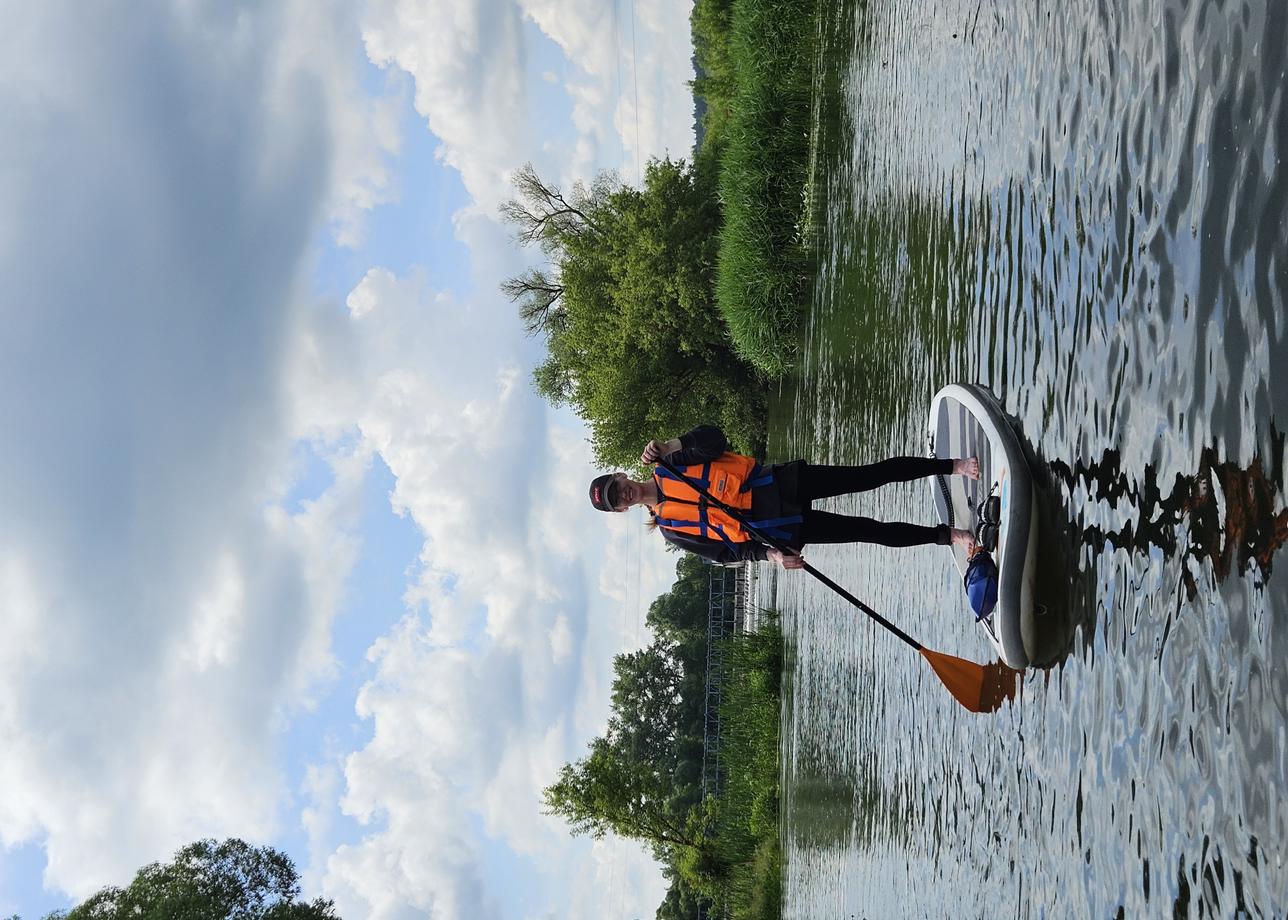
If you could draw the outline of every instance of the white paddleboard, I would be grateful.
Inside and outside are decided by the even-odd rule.
[[[1033,485],[1023,450],[997,399],[984,388],[970,384],[950,384],[938,392],[932,400],[928,422],[929,454],[936,458],[979,457],[982,477],[977,481],[960,476],[935,477],[930,481],[940,522],[976,531],[979,505],[990,495],[996,495],[1000,502],[997,545],[993,555],[998,567],[998,603],[990,615],[979,622],[1003,661],[1012,668],[1026,668],[1036,656],[1037,636],[1034,599],[1037,522]],[[950,547],[957,570],[964,577],[968,561],[964,550]],[[965,612],[971,614],[964,590],[960,595]]]

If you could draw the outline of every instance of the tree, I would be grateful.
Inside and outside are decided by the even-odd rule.
[[[671,883],[666,894],[655,915],[655,920],[698,920],[706,915],[710,908],[710,901],[692,886],[673,867],[665,867],[663,871]]]
[[[219,843],[208,839],[188,845],[177,852],[172,863],[145,865],[126,888],[107,887],[69,911],[52,913],[46,920],[245,920],[340,920],[331,901],[319,898],[311,902],[299,902],[300,890],[295,866],[285,854],[268,847],[254,847],[236,838]]]
[[[681,850],[705,851],[710,846],[700,808],[692,808],[684,815],[676,814],[666,807],[672,787],[671,778],[658,768],[645,751],[629,751],[621,744],[622,738],[610,725],[609,735],[592,740],[588,757],[563,767],[558,780],[543,791],[548,813],[559,815],[569,822],[574,835],[587,834],[599,840],[609,832],[648,843],[659,861],[672,862]]]
[[[683,701],[680,694],[684,676],[683,666],[673,655],[674,648],[664,640],[655,640],[649,647],[629,653],[618,654],[614,659],[615,676],[611,690],[612,709],[617,719],[617,729],[623,736],[623,743],[644,752],[656,760],[671,759],[680,728]]]
[[[575,834],[588,833],[598,838],[609,831],[650,843],[661,858],[675,848],[698,846],[701,841],[691,833],[689,813],[700,797],[700,789],[694,784],[678,780],[685,759],[693,756],[695,747],[681,744],[681,734],[691,726],[682,724],[687,702],[681,695],[685,676],[682,664],[672,656],[673,646],[660,639],[647,648],[615,657],[611,715],[605,735],[591,742],[589,756],[562,769],[559,780],[544,791],[547,809],[568,819]],[[700,766],[701,742],[699,733],[695,752]]]
[[[537,391],[555,405],[569,405],[589,423],[596,458],[604,465],[635,467],[642,444],[653,438],[677,434],[700,422],[720,423],[736,447],[755,453],[763,441],[764,382],[753,368],[733,352],[726,325],[714,302],[713,284],[721,211],[712,186],[683,162],[653,160],[647,167],[642,190],[621,185],[611,173],[601,174],[588,188],[577,184],[567,195],[526,166],[514,178],[517,197],[502,206],[501,215],[514,226],[521,245],[537,245],[550,261],[549,267],[529,270],[503,283],[502,290],[517,305],[528,332],[545,337],[548,357],[533,374]]]
[[[512,180],[518,197],[502,203],[499,210],[503,220],[517,227],[517,239],[522,245],[537,243],[547,255],[561,251],[568,240],[585,234],[603,232],[597,217],[606,199],[619,187],[615,175],[610,172],[602,172],[589,188],[577,182],[567,197],[557,186],[544,182],[529,162],[518,170]]]
[[[705,647],[709,610],[709,587],[712,568],[702,558],[692,554],[683,554],[677,562],[676,571],[677,578],[670,591],[661,595],[652,602],[646,616],[646,622],[654,632],[681,646],[696,642],[701,645],[701,653],[705,655]]]
[[[559,309],[559,302],[564,292],[564,286],[544,272],[535,268],[529,268],[520,275],[503,282],[501,290],[512,301],[520,304],[520,315],[526,329],[530,334],[547,333],[556,333],[565,314]]]
[[[603,736],[592,740],[587,757],[564,766],[557,781],[545,790],[546,811],[566,818],[575,834],[589,834],[598,838],[609,832],[647,842],[659,860],[668,865],[715,865],[719,860],[707,831],[716,815],[702,796],[702,781],[707,622],[710,567],[696,561],[681,561],[672,590],[655,601],[647,617],[656,637],[647,648],[615,656],[609,724]]]

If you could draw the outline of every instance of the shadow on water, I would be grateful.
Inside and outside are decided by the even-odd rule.
[[[1094,559],[1103,553],[1117,550],[1146,558],[1154,552],[1177,562],[1180,570],[1177,598],[1193,601],[1204,586],[1212,588],[1232,575],[1252,576],[1254,588],[1262,589],[1271,574],[1274,555],[1288,542],[1288,508],[1276,508],[1276,497],[1283,494],[1285,434],[1271,430],[1271,455],[1266,462],[1257,454],[1245,467],[1222,459],[1216,447],[1204,448],[1194,474],[1176,474],[1171,482],[1160,482],[1156,468],[1148,463],[1139,476],[1124,471],[1120,451],[1108,447],[1097,459],[1045,460],[1016,427],[1034,476],[1037,495],[1039,541],[1037,602],[1043,610],[1038,667],[1054,667],[1076,650],[1079,634],[1085,644],[1093,634],[1098,603]],[[1087,503],[1102,503],[1118,516],[1116,527],[1085,519]]]

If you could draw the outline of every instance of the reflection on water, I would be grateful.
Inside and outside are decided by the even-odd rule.
[[[1279,0],[1134,4],[876,0],[860,12],[827,10],[820,102],[818,275],[798,380],[774,406],[775,454],[857,463],[921,449],[930,396],[947,381],[979,382],[997,394],[1025,440],[1039,493],[1039,599],[1047,610],[1041,668],[1027,671],[1022,699],[989,717],[964,714],[917,658],[809,580],[784,574],[775,584],[792,650],[784,736],[787,916],[1203,916],[1288,915],[1288,569],[1278,556],[1288,534],[1284,424],[1288,414],[1287,274],[1288,6]],[[928,646],[982,662],[993,657],[966,610],[956,572],[943,550],[816,547],[810,561]],[[917,485],[838,500],[839,510],[922,522],[934,518],[929,488]]]
[[[1216,448],[1204,448],[1195,474],[1175,473],[1170,483],[1160,483],[1156,468],[1148,463],[1138,477],[1123,471],[1120,451],[1109,447],[1095,460],[1045,461],[1029,448],[1030,467],[1035,470],[1040,511],[1039,602],[1044,610],[1042,633],[1045,643],[1036,663],[1048,667],[1073,651],[1074,626],[1093,627],[1096,609],[1092,559],[1120,550],[1147,561],[1153,552],[1175,561],[1185,601],[1198,599],[1201,580],[1208,591],[1232,575],[1247,577],[1254,588],[1264,589],[1278,551],[1288,539],[1288,507],[1284,507],[1284,435],[1271,438],[1275,449],[1268,467],[1257,455],[1245,466],[1219,459]],[[1101,511],[1089,521],[1087,509],[1093,507]]]
[[[1284,438],[1281,434],[1276,440],[1277,448],[1270,479],[1259,455],[1246,467],[1220,460],[1214,447],[1203,450],[1198,472],[1188,477],[1177,473],[1167,495],[1163,496],[1154,467],[1147,466],[1139,486],[1122,471],[1119,452],[1108,448],[1097,462],[1077,462],[1073,468],[1061,461],[1051,462],[1051,469],[1071,496],[1079,490],[1088,497],[1128,512],[1117,531],[1095,523],[1085,527],[1079,538],[1098,555],[1107,546],[1147,555],[1154,548],[1169,556],[1181,555],[1182,580],[1187,600],[1194,600],[1200,591],[1196,579],[1206,566],[1214,582],[1234,574],[1251,576],[1256,587],[1263,588],[1272,568],[1274,555],[1288,539],[1288,508],[1276,507],[1284,488],[1282,475]],[[1181,535],[1189,539],[1182,546]]]

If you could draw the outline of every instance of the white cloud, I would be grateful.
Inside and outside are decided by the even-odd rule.
[[[415,78],[415,107],[441,142],[440,158],[458,170],[475,204],[488,215],[510,194],[509,177],[524,161],[537,160],[538,170],[566,182],[587,178],[600,168],[617,168],[630,177],[652,155],[689,158],[693,141],[693,101],[687,82],[693,77],[688,27],[689,2],[673,0],[633,5],[633,19],[618,20],[612,5],[592,0],[373,0],[363,18],[363,33],[371,60],[380,66],[401,68]],[[568,59],[570,76],[564,88],[573,107],[573,136],[556,140],[563,127],[543,116],[547,108],[531,97],[527,72],[529,50],[524,32],[525,17],[559,46]]]
[[[363,33],[370,61],[382,67],[396,66],[415,77],[415,105],[442,144],[439,153],[443,161],[458,170],[470,195],[493,211],[507,171],[515,168],[514,154],[526,146],[528,113],[525,101],[524,52],[519,11],[508,0],[372,0],[364,14]]]
[[[619,171],[631,178],[649,157],[668,154],[673,158],[690,158],[693,141],[693,100],[687,82],[693,78],[688,17],[693,4],[687,0],[654,0],[646,3],[606,4],[598,0],[517,0],[524,11],[582,71],[564,87],[574,103],[572,119],[585,141],[567,178],[577,178],[588,173],[619,143],[623,149]]]
[[[499,845],[552,879],[573,859],[589,888],[548,894],[552,910],[569,916],[602,916],[604,882],[630,903],[654,904],[662,894],[656,866],[637,847],[570,841],[560,824],[539,814],[539,789],[604,726],[611,654],[641,641],[639,618],[649,599],[670,583],[675,559],[644,538],[637,521],[594,513],[584,498],[589,452],[574,418],[549,411],[529,391],[535,345],[495,296],[466,301],[429,289],[419,274],[368,273],[343,304],[315,305],[301,292],[316,254],[310,248],[326,227],[341,246],[362,242],[366,212],[398,194],[400,75],[391,72],[386,96],[367,99],[359,76],[363,49],[414,77],[415,105],[442,141],[441,158],[459,170],[478,207],[456,215],[477,279],[485,291],[519,267],[503,230],[490,219],[516,165],[543,156],[558,169],[591,171],[611,147],[634,144],[621,99],[606,87],[617,64],[573,25],[577,6],[518,7],[508,0],[419,3],[372,0],[361,37],[346,5],[46,2],[19,7],[0,31],[0,839],[5,845],[43,840],[48,858],[46,882],[80,896],[201,835],[270,840],[281,829],[283,808],[301,793],[312,881],[357,916],[492,917],[503,910],[484,855]],[[375,645],[357,712],[374,728],[363,748],[343,760],[317,764],[301,789],[289,789],[281,762],[281,731],[335,671],[329,631],[357,553],[362,481],[374,453],[393,471],[392,505],[425,536],[418,569],[407,586],[408,617]],[[687,44],[639,9],[640,142],[655,153],[676,143],[688,150]],[[571,54],[577,125],[547,146],[550,125],[530,122],[523,16]],[[336,478],[321,497],[285,505],[298,473],[291,450],[306,437],[330,464]],[[345,813],[368,823],[362,840],[327,855],[338,794]],[[661,46],[681,44],[684,68],[669,67]]]
[[[389,187],[382,158],[396,140],[358,88],[354,67],[337,76],[336,60],[360,61],[361,45],[335,6],[130,3],[109,5],[46,2],[9,9],[0,46],[0,301],[6,333],[0,339],[0,421],[7,435],[0,453],[0,633],[0,842],[45,841],[48,883],[81,896],[200,835],[236,834],[264,840],[277,828],[284,792],[276,742],[283,721],[330,671],[329,626],[353,557],[363,458],[336,456],[336,484],[325,497],[289,514],[278,506],[291,482],[291,433],[280,368],[301,318],[298,285],[312,239],[326,220],[356,234],[358,212],[383,197]]]
[[[306,837],[307,854],[303,862],[301,884],[304,889],[311,891],[320,890],[322,883],[322,872],[333,848],[332,839],[336,822],[336,804],[339,800],[342,787],[341,769],[334,762],[308,766],[300,792],[305,802],[300,817]]]
[[[489,916],[500,910],[480,865],[481,853],[496,842],[551,873],[584,843],[569,841],[565,826],[540,815],[540,791],[606,721],[611,654],[644,640],[639,623],[648,600],[670,585],[676,561],[655,542],[641,543],[639,522],[597,514],[583,494],[592,471],[580,428],[549,412],[517,373],[531,346],[513,321],[431,290],[422,277],[372,269],[350,295],[348,315],[319,315],[295,378],[299,414],[324,439],[356,426],[364,449],[378,452],[397,479],[391,503],[414,522],[425,538],[419,573],[408,589],[409,615],[369,651],[377,673],[359,694],[358,713],[373,724],[373,739],[346,759],[344,811],[372,828],[359,844],[340,848],[328,862],[322,890],[352,915],[395,917],[408,907],[442,918]],[[648,899],[660,900],[659,874],[636,847],[629,861]],[[605,570],[617,598],[602,598],[593,588]]]
[[[387,80],[382,95],[371,97],[358,80],[364,53],[355,33],[359,30],[350,5],[336,0],[284,0],[250,28],[271,29],[276,41],[271,60],[274,90],[264,104],[271,118],[294,118],[302,97],[319,96],[327,114],[327,147],[314,153],[330,158],[332,183],[325,203],[333,235],[341,246],[357,246],[363,242],[368,211],[397,199],[399,188],[390,162],[402,149],[399,119],[406,104],[406,87],[398,80]]]

